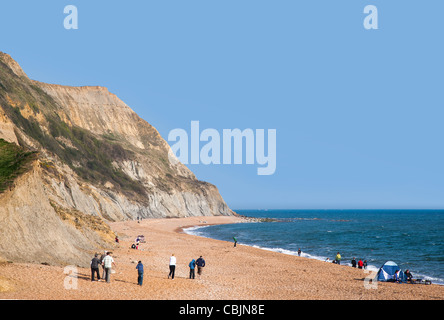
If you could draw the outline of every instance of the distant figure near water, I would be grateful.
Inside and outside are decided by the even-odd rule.
[[[341,257],[340,253],[338,252],[335,258],[335,263],[339,265],[340,265]]]
[[[233,237],[234,243],[234,247],[236,247],[237,241],[236,237]]]
[[[400,270],[396,270],[394,275],[393,278],[394,282],[399,283],[401,283],[402,282],[400,276]]]
[[[406,278],[407,276],[407,281],[411,281],[409,282],[413,283],[413,276],[408,268],[405,272]]]

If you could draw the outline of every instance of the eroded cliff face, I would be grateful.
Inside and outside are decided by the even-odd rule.
[[[214,185],[197,180],[192,172],[185,166],[179,162],[174,164],[168,160],[169,146],[153,126],[142,119],[123,102],[105,88],[101,87],[71,87],[33,82],[54,99],[60,108],[56,111],[61,120],[71,126],[76,126],[84,129],[103,139],[109,139],[114,143],[118,143],[131,152],[131,157],[123,159],[112,159],[112,166],[125,174],[132,180],[140,183],[147,192],[142,197],[136,195],[137,201],[131,201],[131,196],[117,192],[113,181],[107,181],[100,185],[87,184],[80,188],[72,172],[64,174],[70,181],[64,184],[52,185],[55,194],[60,203],[69,203],[82,211],[94,214],[98,213],[110,220],[121,220],[127,218],[133,219],[139,218],[179,217],[207,215],[224,215],[232,214]]]
[[[43,180],[42,168],[36,162],[31,170],[17,179],[13,189],[0,195],[0,256],[4,259],[19,262],[27,262],[87,266],[93,251],[100,251],[104,248],[112,248],[113,233],[101,219],[87,216],[81,212],[73,209],[65,210],[55,205],[48,196],[47,186]]]
[[[169,145],[151,125],[141,118],[116,96],[103,87],[73,87],[43,83],[29,79],[17,63],[8,54],[0,53],[0,138],[38,152],[38,157],[31,171],[18,178],[13,187],[0,194],[0,256],[6,259],[27,260],[17,244],[21,237],[26,237],[29,260],[42,262],[63,263],[78,261],[87,262],[86,253],[111,245],[110,230],[106,230],[106,222],[129,219],[218,215],[234,215],[213,184],[197,180],[192,172],[180,162],[171,163],[168,156],[171,152]],[[63,249],[70,248],[66,254],[60,254]],[[102,222],[104,229],[97,227]]]

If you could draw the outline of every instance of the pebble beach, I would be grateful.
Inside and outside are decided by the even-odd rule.
[[[0,299],[45,300],[442,300],[444,296],[444,286],[434,285],[383,283],[373,283],[365,279],[371,276],[363,270],[312,259],[279,253],[242,245],[233,246],[232,242],[220,241],[187,234],[182,231],[187,227],[212,224],[243,223],[243,218],[234,216],[214,216],[210,217],[195,217],[116,222],[109,224],[119,237],[119,243],[109,249],[116,264],[109,283],[102,281],[91,281],[91,272],[89,268],[54,266],[28,263],[0,262]],[[200,278],[196,273],[196,279],[189,279],[189,262],[202,256],[207,263]],[[173,253],[177,259],[175,280],[168,279],[169,259]],[[138,261],[142,261],[144,268],[144,278],[142,287],[137,285],[137,273],[136,266]],[[138,250],[130,248],[138,235],[144,235],[145,242],[141,243]]]

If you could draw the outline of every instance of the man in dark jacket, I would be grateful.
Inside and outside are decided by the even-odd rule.
[[[199,279],[202,273],[202,268],[205,267],[205,261],[202,257],[201,255],[196,261],[197,269],[198,269],[198,273]]]
[[[356,268],[357,264],[355,257],[354,256],[351,262],[352,266],[352,267]]]
[[[141,261],[138,261],[138,263],[136,267],[136,268],[138,272],[138,285],[142,286],[143,281],[143,277],[144,271],[143,265]]]
[[[100,280],[100,276],[99,269],[100,261],[97,254],[96,253],[94,257],[91,261],[91,281],[95,281],[95,279],[94,277],[96,272],[97,276],[97,280]]]

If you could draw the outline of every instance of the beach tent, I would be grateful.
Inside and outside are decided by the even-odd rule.
[[[407,277],[404,273],[396,263],[392,261],[388,261],[381,266],[377,274],[376,279],[377,281],[381,281],[385,282],[390,281],[394,281],[394,276],[397,270],[399,270],[399,277],[400,281],[405,282],[407,281]]]

